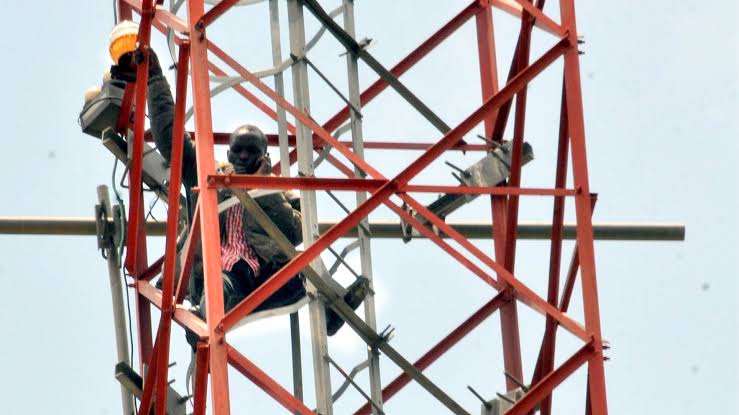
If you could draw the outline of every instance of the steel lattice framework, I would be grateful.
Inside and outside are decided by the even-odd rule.
[[[208,36],[207,28],[238,2],[223,0],[206,10],[204,0],[186,0],[187,22],[152,0],[118,0],[118,18],[132,20],[134,13],[140,15],[139,50],[147,57],[153,27],[165,33],[173,29],[178,58],[170,189],[180,189],[188,77],[192,90],[195,121],[199,198],[184,251],[186,258],[176,278],[179,193],[170,191],[165,254],[151,265],[147,259],[142,187],[142,166],[148,58],[138,66],[138,83],[128,85],[117,129],[122,132],[129,128],[129,114],[134,103],[133,132],[126,267],[135,280],[139,350],[142,369],[147,368],[139,414],[147,414],[153,404],[156,415],[165,415],[171,326],[173,321],[199,334],[194,397],[195,414],[205,414],[208,387],[210,383],[212,413],[221,415],[230,413],[228,368],[229,364],[294,414],[314,412],[226,341],[226,332],[300,271],[321,296],[310,303],[317,410],[324,415],[332,413],[323,311],[319,301],[327,301],[369,345],[371,395],[357,414],[382,413],[382,405],[413,379],[455,414],[469,413],[424,375],[422,371],[495,311],[500,311],[504,363],[509,391],[518,387],[514,379],[523,379],[517,310],[519,302],[545,316],[545,330],[529,390],[507,413],[516,415],[530,413],[539,407],[543,414],[551,413],[551,391],[584,364],[588,373],[586,413],[607,414],[606,395],[591,217],[595,200],[589,188],[574,0],[559,1],[560,24],[543,13],[544,0],[474,0],[396,65],[387,70],[354,40],[353,0],[343,0],[344,26],[340,27],[316,0],[287,0],[294,102],[284,99],[281,74],[274,90],[217,46]],[[317,256],[358,225],[363,254],[362,272],[370,277],[369,236],[360,230],[370,212],[383,204],[499,293],[413,364],[403,357],[376,331],[372,298],[368,298],[363,321],[343,302],[318,270]],[[223,313],[217,191],[222,188],[300,189],[304,218],[305,250],[283,247],[293,259],[229,313]],[[233,88],[278,123],[278,134],[269,136],[272,145],[280,144],[283,174],[296,160],[304,177],[264,177],[216,174],[213,145],[224,142],[225,134],[213,132],[209,75],[226,75],[208,56],[214,56],[276,103],[276,111],[236,82]],[[474,18],[476,24],[482,105],[456,126],[447,126],[397,79],[464,24]],[[524,188],[520,187],[527,85],[551,64],[562,59],[564,66],[559,137],[553,188]],[[349,92],[348,104],[322,125],[309,116],[306,47],[302,15],[307,9],[348,49]],[[506,185],[491,188],[415,185],[410,181],[448,150],[488,151],[500,143],[511,112],[513,116],[512,174]],[[514,276],[520,196],[550,196],[553,200],[550,266],[547,298],[542,298]],[[438,141],[425,145],[407,142],[363,142],[359,109],[391,86],[444,135]],[[410,195],[421,192],[471,193],[490,195],[495,250],[493,258],[480,250]],[[507,80],[501,88],[498,82],[492,14],[493,7],[520,18],[520,31]],[[357,207],[342,220],[319,236],[315,223],[315,191],[338,190],[357,192]],[[182,304],[197,245],[202,247],[207,307],[207,322],[193,315]],[[396,150],[421,149],[423,153],[394,177],[386,177],[364,159],[364,148]],[[565,198],[574,198],[577,222],[576,244],[560,298],[560,273]],[[559,367],[553,367],[557,328],[561,327],[582,341],[582,347]],[[539,57],[530,57],[531,34],[535,28],[555,35],[552,47]],[[313,151],[319,152],[347,178],[315,178],[313,167]],[[566,314],[578,273],[581,277],[584,325]],[[379,379],[379,352],[403,369],[403,374],[383,387]],[[362,92],[355,73],[360,60],[381,77]],[[483,123],[488,145],[466,144],[462,136]],[[335,131],[350,120],[352,142],[337,140]],[[390,200],[396,196],[440,232],[433,231],[415,215]],[[153,337],[151,304],[162,310],[156,333]],[[161,291],[149,282],[161,272],[164,280]],[[328,152],[328,148],[340,154],[351,162],[349,166]],[[573,177],[573,188],[565,186],[569,166]],[[438,235],[450,237],[460,248],[453,247]],[[295,119],[294,125],[286,121],[287,113]],[[252,199],[240,199],[248,209]],[[278,46],[274,63],[281,59]],[[270,0],[274,12],[278,0]]]

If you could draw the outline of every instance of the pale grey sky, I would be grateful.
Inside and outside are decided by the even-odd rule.
[[[642,1],[608,2],[579,1],[578,28],[586,40],[581,63],[591,187],[600,194],[594,222],[680,222],[687,226],[686,242],[597,242],[596,251],[603,332],[612,345],[606,369],[610,413],[651,414],[737,413],[737,160],[739,64],[736,1]],[[15,2],[9,7],[0,44],[5,56],[0,111],[7,149],[0,153],[0,170],[5,192],[0,215],[91,216],[98,184],[110,184],[112,157],[96,141],[80,132],[76,121],[85,88],[98,82],[107,64],[107,41],[113,18],[110,2],[88,2],[83,5]],[[5,288],[0,305],[0,324],[6,334],[0,358],[2,401],[8,414],[120,414],[118,385],[113,376],[115,353],[107,269],[91,237],[0,236],[0,280]],[[493,293],[429,242],[377,241],[373,243],[380,326],[396,326],[395,347],[412,361],[486,301]],[[474,25],[470,22],[401,80],[452,126],[480,104]],[[466,5],[465,1],[398,2],[356,0],[358,35],[373,37],[378,43],[369,51],[389,67]],[[474,414],[480,408],[466,388],[468,384],[489,397],[504,388],[498,317],[493,316],[427,371],[429,376]],[[524,186],[552,186],[562,66],[555,64],[530,87],[527,134],[538,158],[524,169]],[[266,7],[259,5],[227,16],[210,31],[213,39],[252,70],[270,66]],[[440,134],[392,92],[387,92],[364,110],[366,139],[437,140]],[[231,334],[232,342],[286,386],[290,385],[287,319],[276,319]],[[276,126],[231,92],[214,100],[215,130],[226,131],[245,121],[255,122],[272,132]],[[520,242],[516,272],[543,296],[545,292],[548,245],[543,242]],[[233,375],[233,413],[283,413],[265,394]],[[387,404],[388,413],[446,413],[421,388],[411,385]],[[318,66],[344,90],[345,65],[339,45],[327,35],[311,55]],[[525,376],[530,377],[543,326],[540,316],[520,306]],[[347,369],[360,361],[366,350],[348,328],[330,342],[332,355]],[[506,75],[518,23],[498,11],[495,16],[501,77]],[[582,371],[555,396],[555,413],[576,413],[582,411],[584,375]],[[320,121],[333,114],[341,102],[315,77],[311,78],[313,117]],[[181,330],[175,330],[172,375],[181,391],[188,357]],[[374,152],[367,157],[389,176],[418,154],[394,155]],[[550,201],[528,198],[522,201],[521,220],[549,220]],[[481,199],[460,211],[453,219],[487,219],[488,207]],[[419,180],[453,183],[446,169],[439,163]],[[308,402],[313,401],[308,337],[303,341]],[[337,404],[337,415],[356,409],[362,398],[354,392]],[[441,159],[471,165],[480,155],[448,155]],[[322,199],[321,219],[337,219],[339,211]],[[533,53],[538,54],[552,42],[548,35],[536,35]],[[559,362],[579,344],[564,336]],[[390,361],[383,361],[383,378],[392,379],[399,371]],[[363,87],[377,79],[365,66],[360,73]],[[155,44],[163,62],[167,62],[162,36],[156,33]],[[151,243],[151,258],[163,249],[163,239]],[[579,301],[570,314],[581,319]],[[544,9],[556,17],[556,2]],[[489,252],[490,241],[474,241]],[[309,16],[308,34],[318,26]],[[321,1],[328,10],[340,2]],[[372,217],[391,218],[386,210]]]

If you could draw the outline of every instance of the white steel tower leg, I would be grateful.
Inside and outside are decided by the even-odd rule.
[[[290,314],[291,338],[291,346],[293,373],[293,393],[295,397],[302,401],[303,397],[302,372],[302,363],[300,341],[300,326],[297,312]],[[278,118],[278,137],[280,153],[280,168],[281,176],[286,177],[290,177],[290,169],[288,137],[286,111],[280,106],[276,104],[276,110]],[[282,63],[282,57],[280,31],[280,24],[278,0],[269,0],[270,23],[273,65],[276,67]],[[284,82],[282,70],[274,74],[275,91],[284,99]]]
[[[312,298],[309,308],[312,343],[315,389],[317,410],[323,415],[333,415],[331,394],[330,369],[327,359],[328,353],[324,308],[323,304],[316,295],[318,291],[308,282],[307,289]],[[303,57],[305,53],[305,35],[302,0],[288,0],[288,15],[291,53],[296,56]],[[301,190],[301,202],[303,243],[306,248],[314,242],[318,234],[315,191]],[[300,173],[311,177],[314,173],[312,135],[311,130],[296,119],[296,141],[298,152],[298,168]],[[309,94],[307,74],[307,66],[305,60],[299,60],[292,65],[292,73],[294,104],[299,110],[309,114],[310,110]],[[315,270],[323,270],[322,262],[318,259],[311,262]]]
[[[376,332],[376,314],[374,296],[370,236],[365,230],[369,228],[369,220],[364,218],[357,229],[360,246],[361,274],[370,280],[370,294],[365,298],[364,307],[365,321]],[[379,354],[376,349],[368,348],[369,370],[370,379],[371,397],[381,410],[382,407],[382,388],[380,376]],[[357,57],[347,50],[346,58],[347,62],[349,101],[355,109],[361,110]],[[361,116],[350,109],[351,119],[351,127],[353,150],[360,158],[364,158],[364,151]],[[354,15],[354,0],[343,0],[344,10],[344,28],[348,34],[356,39]],[[356,202],[358,206],[367,200],[366,192],[356,192]],[[355,166],[355,176],[362,179],[367,175]],[[373,414],[378,414],[378,408],[372,406]]]

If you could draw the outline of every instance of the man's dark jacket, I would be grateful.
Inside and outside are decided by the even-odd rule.
[[[171,160],[171,141],[174,118],[174,103],[167,80],[158,70],[150,75],[148,83],[148,103],[151,131],[158,150],[167,161]],[[277,226],[294,245],[302,243],[301,216],[297,199],[288,200],[285,193],[277,193],[256,198],[257,202]],[[263,264],[271,263],[278,267],[287,262],[288,258],[277,245],[244,209],[243,220],[244,234],[249,244],[253,247]],[[195,148],[187,132],[184,138],[182,173],[182,182],[185,187],[190,210],[195,207],[196,195],[192,191],[193,186],[197,186],[197,174]],[[225,211],[219,214],[220,232],[221,237],[225,238]],[[193,266],[195,279],[202,279],[201,264]],[[220,192],[219,202],[227,197],[229,192]]]

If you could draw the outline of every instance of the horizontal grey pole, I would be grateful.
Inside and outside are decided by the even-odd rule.
[[[96,234],[94,217],[60,217],[0,216],[0,234],[29,235],[65,235],[92,236]],[[595,240],[646,241],[683,241],[685,237],[685,225],[676,224],[602,223],[593,225]],[[448,222],[452,227],[468,239],[492,239],[492,224],[483,222]],[[534,222],[520,222],[518,228],[518,238],[523,239],[549,239],[551,234],[551,224]],[[370,223],[370,230],[373,238],[401,238],[400,223],[392,221],[378,221]],[[165,222],[147,221],[147,234],[162,237],[165,233]],[[575,239],[575,224],[565,224],[564,239]],[[322,234],[337,222],[319,222],[319,229]],[[356,237],[356,229],[353,229],[347,236]],[[414,231],[414,237],[422,237]]]

